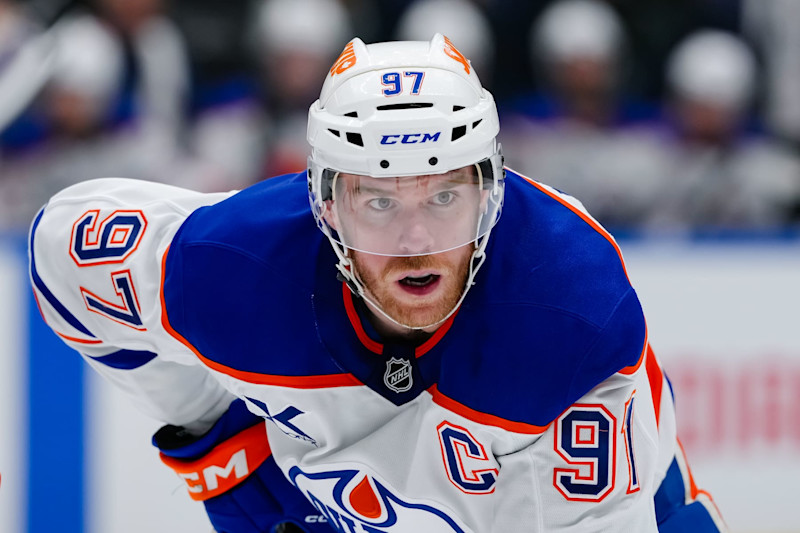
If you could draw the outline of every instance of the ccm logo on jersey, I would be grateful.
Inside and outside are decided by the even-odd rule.
[[[262,464],[271,454],[266,435],[264,424],[257,424],[218,445],[207,454],[195,461],[183,461],[161,454],[161,460],[186,481],[191,499],[203,501],[223,493],[237,485]]]
[[[289,478],[326,519],[333,530],[351,533],[381,533],[385,531],[417,531],[427,533],[462,532],[466,531],[457,519],[444,510],[427,503],[411,501],[399,495],[379,480],[356,469],[310,472],[305,471],[296,466],[289,469]]]
[[[385,145],[406,144],[419,144],[431,142],[438,142],[441,132],[430,133],[426,133],[411,133],[401,134],[383,135],[379,144]]]

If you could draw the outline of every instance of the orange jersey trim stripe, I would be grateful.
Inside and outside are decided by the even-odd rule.
[[[680,439],[676,439],[679,449],[679,453],[681,453],[685,467],[686,467],[686,473],[688,477],[689,485],[689,495],[692,501],[697,499],[698,495],[701,491],[699,491],[696,484],[691,470],[688,464],[688,461],[686,457],[685,451],[681,442]],[[705,494],[710,497],[710,494],[704,491],[702,491]]]
[[[381,354],[383,350],[383,345],[369,337],[363,328],[359,317],[352,300],[352,295],[346,283],[342,282],[343,300],[348,318],[360,342],[370,351],[377,354]]]
[[[540,434],[545,432],[550,425],[540,426],[519,422],[511,421],[497,416],[479,412],[464,405],[450,398],[439,392],[435,384],[427,390],[432,396],[433,402],[444,408],[472,421],[485,425],[499,427],[516,433],[531,434]]]
[[[96,339],[90,340],[73,337],[66,335],[54,330],[55,333],[60,337],[66,340],[78,343],[85,344],[100,344],[104,342],[100,339]]]
[[[647,346],[646,369],[647,374],[650,385],[657,425],[658,428],[660,422],[660,412],[664,378],[663,372],[651,347]]]
[[[645,334],[645,338],[642,350],[640,354],[639,358],[635,364],[624,368],[617,372],[626,375],[631,375],[637,371],[640,367],[645,358],[646,355],[650,349],[648,342],[648,333],[646,329]]]
[[[628,275],[620,248],[610,234],[588,215],[556,194],[550,191],[535,181],[519,173],[522,178],[542,192],[560,203],[573,212],[600,234],[613,246],[620,260],[627,279]]]
[[[727,527],[722,527],[716,522],[718,521],[724,524],[724,520],[717,506],[710,493],[697,487],[683,446],[679,438],[676,438],[678,448],[675,455],[681,469],[681,473],[685,488],[689,490],[685,498],[685,505],[698,501],[706,508],[713,521],[718,525],[720,531],[727,531]]]
[[[274,375],[238,370],[211,360],[202,355],[198,349],[194,346],[171,326],[166,311],[164,288],[166,261],[169,251],[169,246],[162,257],[162,266],[160,296],[162,325],[169,334],[187,347],[207,366],[216,371],[248,383],[307,389],[363,385],[353,375],[348,373],[327,375],[301,376],[290,376]]]
[[[349,320],[359,340],[367,349],[376,354],[383,354],[383,344],[370,338],[364,329],[353,302],[353,295],[346,283],[342,282],[342,286],[344,306]],[[419,358],[432,349],[445,335],[452,325],[458,310],[455,311],[436,331],[429,339],[419,346],[415,348],[415,357]]]
[[[37,308],[43,321],[52,329],[54,333],[63,339],[74,342],[82,344],[100,344],[104,342],[100,339],[83,339],[75,337],[70,336],[59,332],[54,329],[49,323],[46,318],[41,305],[36,289],[34,287],[33,293]]]
[[[433,336],[415,349],[415,355],[417,358],[421,357],[435,346],[445,335],[449,330],[453,323],[455,318],[458,313],[458,308],[435,332]]]

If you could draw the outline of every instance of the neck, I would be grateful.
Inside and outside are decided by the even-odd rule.
[[[364,314],[380,337],[385,340],[416,344],[421,344],[431,337],[436,330],[440,327],[440,324],[430,326],[420,329],[415,329],[398,324],[385,317],[369,299],[364,298],[360,300],[363,304]]]

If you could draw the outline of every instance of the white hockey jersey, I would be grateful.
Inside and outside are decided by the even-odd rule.
[[[506,205],[487,249],[488,259],[459,310],[423,345],[384,343],[364,318],[363,306],[336,277],[335,256],[309,213],[304,173],[274,178],[235,194],[201,194],[158,184],[111,178],[80,183],[53,197],[34,221],[30,239],[31,280],[44,318],[54,331],[104,376],[129,394],[143,411],[161,421],[203,433],[237,396],[266,421],[270,453],[287,478],[339,531],[447,532],[650,532],[677,507],[699,500],[718,529],[724,527],[707,495],[693,486],[677,442],[671,389],[648,343],[644,319],[615,241],[572,199],[508,170]]]

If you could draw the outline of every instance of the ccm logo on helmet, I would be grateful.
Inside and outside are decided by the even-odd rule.
[[[404,144],[418,144],[438,141],[440,136],[441,132],[436,132],[432,134],[426,133],[414,133],[390,135],[383,135],[379,144],[385,145]]]

